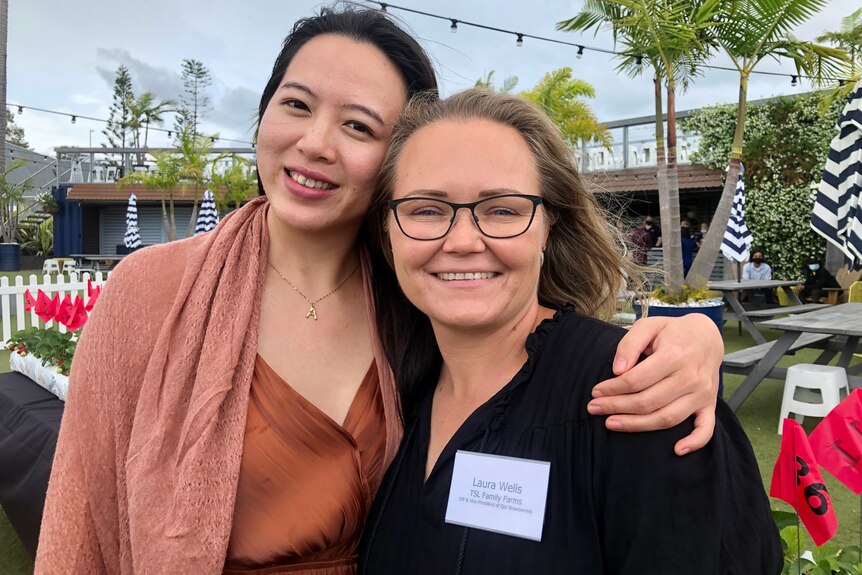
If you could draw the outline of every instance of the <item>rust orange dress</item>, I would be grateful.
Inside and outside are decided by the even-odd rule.
[[[356,549],[373,496],[371,485],[378,485],[382,473],[386,433],[383,405],[375,362],[371,364],[341,426],[292,388],[258,354],[252,379],[246,428],[233,522],[225,566],[225,574],[353,575],[356,571]]]

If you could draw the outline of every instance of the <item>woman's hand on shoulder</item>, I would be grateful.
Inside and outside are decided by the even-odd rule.
[[[605,425],[611,430],[633,432],[650,431],[675,426],[695,414],[694,431],[675,445],[675,452],[680,455],[701,449],[709,442],[714,432],[719,370],[724,356],[723,340],[714,323],[703,314],[693,313],[680,318],[651,317],[638,320],[619,344],[613,366],[616,377],[600,383],[593,390],[593,399],[587,407],[591,414],[609,415]],[[647,357],[638,364],[641,355]]]

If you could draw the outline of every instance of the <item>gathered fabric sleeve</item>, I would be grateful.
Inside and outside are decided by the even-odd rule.
[[[165,249],[150,249],[131,255],[111,274],[82,332],[71,369],[69,390],[50,478],[43,517],[35,567],[35,574],[132,573],[132,562],[126,551],[129,534],[125,489],[125,461],[137,396],[161,317],[172,299],[168,295],[183,258],[165,255]]]
[[[752,448],[738,421],[724,402],[719,400],[714,437],[704,449],[681,457],[674,453],[673,444],[693,431],[693,418],[668,430],[642,433],[611,433],[604,428],[604,418],[593,418],[590,429],[593,436],[593,498],[602,546],[602,560],[605,574],[671,575],[706,574],[751,574],[768,575],[780,573],[783,566],[783,553]]]

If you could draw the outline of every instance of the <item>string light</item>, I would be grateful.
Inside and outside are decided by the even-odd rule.
[[[793,86],[793,87],[797,86],[798,78],[798,76],[796,75],[792,75],[791,78],[791,86]]]
[[[457,29],[457,24],[483,29],[496,32],[517,35],[516,45],[522,47],[524,38],[529,38],[542,41],[575,47],[578,49],[577,58],[582,57],[584,50],[616,56],[626,55],[609,49],[583,45],[552,38],[544,37],[486,25],[479,23],[456,19],[397,5],[369,0],[370,2],[379,6],[381,11],[386,12],[390,8],[441,20],[446,20],[451,22],[450,30],[454,33]],[[812,79],[834,81],[843,86],[847,79],[835,78],[818,78],[802,75],[791,75],[787,73],[752,70],[752,74],[768,76],[790,77],[792,82],[795,77],[797,81],[801,79]],[[708,69],[737,72],[737,68],[716,65],[702,64],[701,67]],[[643,55],[638,55],[634,58],[639,67],[643,62]]]
[[[107,124],[110,122],[104,119],[80,114],[75,114],[54,110],[16,104],[12,103],[8,103],[9,108],[18,108],[18,114],[22,114],[25,107],[30,111],[34,111],[64,116],[70,118],[72,124],[76,124],[78,119],[87,120]],[[166,133],[169,139],[173,135],[173,131],[166,129],[149,126],[148,131]],[[248,141],[240,140],[222,137],[218,137],[217,140],[247,145],[252,143]],[[119,125],[122,130],[128,129],[128,125],[120,123]]]

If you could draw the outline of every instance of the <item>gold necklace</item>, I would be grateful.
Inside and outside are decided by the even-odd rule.
[[[298,294],[309,303],[310,307],[305,317],[306,318],[318,319],[315,305],[324,299],[337,291],[346,284],[348,280],[352,277],[359,267],[358,263],[349,274],[334,288],[324,295],[312,300],[305,295],[272,264],[271,261],[267,260],[267,264]]]

